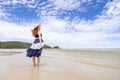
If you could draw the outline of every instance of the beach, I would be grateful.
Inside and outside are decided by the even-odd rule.
[[[0,49],[0,80],[120,80],[120,50],[98,50],[76,50],[58,49],[43,49],[42,55],[41,58],[40,66],[38,68],[37,66],[35,67],[32,66],[32,62],[30,58],[26,57],[26,49]]]

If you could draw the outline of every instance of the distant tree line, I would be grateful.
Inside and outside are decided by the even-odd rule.
[[[31,46],[31,43],[22,42],[18,41],[7,41],[5,42],[0,42],[0,48],[6,49],[10,49],[14,48],[19,49],[24,48],[22,49],[27,48]],[[44,47],[45,48],[53,48],[50,46],[45,44]],[[60,48],[58,46],[54,46],[56,47],[52,47],[55,48]]]

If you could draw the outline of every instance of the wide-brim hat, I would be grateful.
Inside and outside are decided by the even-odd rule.
[[[32,29],[33,30],[36,28],[42,26],[39,24],[35,24]]]

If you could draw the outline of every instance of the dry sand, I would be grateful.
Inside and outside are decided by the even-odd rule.
[[[4,55],[0,56],[0,80],[120,80],[120,65],[119,61],[105,59],[101,59],[89,58],[75,56],[66,54],[67,53],[61,53],[54,50],[52,51],[46,49],[46,50],[44,49],[41,59],[41,63],[39,67],[33,67],[31,61],[32,60],[24,55],[26,55],[25,50],[1,50],[0,48],[0,52],[11,53],[15,51],[16,51],[16,54],[12,54]],[[5,52],[6,51],[8,52]]]

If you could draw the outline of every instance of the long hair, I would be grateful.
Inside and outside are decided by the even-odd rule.
[[[35,36],[36,36],[37,33],[38,35],[38,30],[40,26],[38,26],[32,30],[32,35]]]

